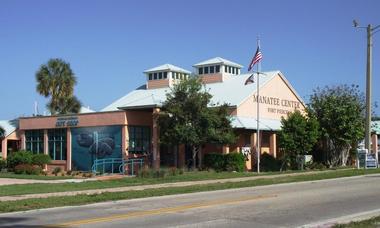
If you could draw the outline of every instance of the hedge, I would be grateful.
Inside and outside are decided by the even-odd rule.
[[[234,171],[241,172],[245,170],[245,158],[243,154],[239,153],[222,154],[218,153],[209,153],[204,155],[204,165],[206,169],[213,169],[218,172],[223,171]]]

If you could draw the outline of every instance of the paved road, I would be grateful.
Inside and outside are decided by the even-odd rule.
[[[350,178],[258,187],[200,193],[121,201],[95,204],[84,206],[60,208],[17,213],[0,214],[0,227],[40,227],[45,224],[54,227],[68,226],[73,227],[208,227],[295,227],[327,220],[348,215],[374,210],[380,208],[380,174]]]

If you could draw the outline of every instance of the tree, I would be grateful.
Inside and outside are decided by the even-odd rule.
[[[331,87],[327,86],[323,89],[317,88],[311,96],[309,107],[312,113],[317,119],[321,128],[321,145],[323,153],[323,160],[328,166],[346,165],[348,158],[349,152],[353,145],[357,144],[359,140],[362,140],[364,136],[364,115],[365,107],[364,96],[359,90],[357,85],[340,85]]]
[[[50,101],[48,102],[47,107],[52,114],[57,114],[78,113],[80,110],[81,104],[79,100],[73,95],[74,91],[74,87],[77,82],[76,78],[68,63],[60,59],[50,59],[47,64],[42,65],[39,69],[36,74],[37,88],[36,86],[37,92],[46,97],[51,97]]]
[[[199,163],[201,163],[201,145],[208,143],[230,144],[234,142],[236,138],[233,132],[228,114],[228,105],[215,106],[209,107],[212,95],[205,91],[200,81],[196,76],[178,83],[172,88],[171,92],[167,94],[167,98],[163,105],[161,114],[158,119],[160,130],[160,143],[173,146],[184,144],[191,146],[193,153],[193,168],[196,168],[196,157],[198,153]]]
[[[296,110],[295,112],[289,113],[286,119],[282,117],[281,121],[282,125],[281,129],[279,133],[280,143],[280,147],[284,152],[284,163],[288,161],[293,169],[296,165],[296,159],[297,155],[306,155],[311,151],[313,147],[316,143],[318,139],[320,134],[319,129],[319,125],[315,117],[308,113],[304,116],[300,111]]]
[[[0,125],[0,138],[4,137],[5,136],[5,132],[4,127],[3,129]]]

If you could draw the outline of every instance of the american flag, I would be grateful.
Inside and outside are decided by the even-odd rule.
[[[256,63],[260,61],[262,58],[263,57],[259,47],[258,46],[255,54],[251,61],[250,65],[249,63],[248,71],[250,71]]]
[[[249,84],[254,83],[254,74],[251,74],[253,75],[249,75],[251,76],[247,78],[245,82],[245,85]]]

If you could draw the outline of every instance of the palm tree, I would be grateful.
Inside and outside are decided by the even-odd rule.
[[[51,100],[47,105],[47,106],[49,109],[50,110],[55,110],[57,113],[64,114],[79,113],[82,105],[81,106],[81,102],[74,96],[70,97],[62,97],[58,98],[56,103],[52,103]]]
[[[51,114],[55,114],[78,113],[81,109],[68,107],[76,107],[81,105],[78,99],[73,96],[74,91],[74,87],[77,82],[75,75],[71,69],[69,64],[61,59],[50,59],[47,64],[42,65],[36,74],[37,88],[37,92],[46,97],[51,97],[51,99],[47,106]]]

